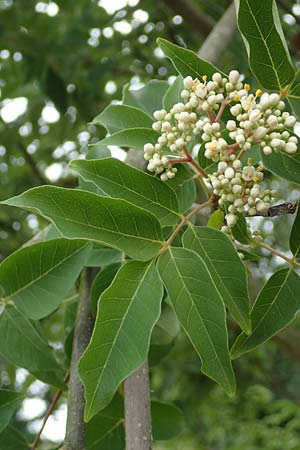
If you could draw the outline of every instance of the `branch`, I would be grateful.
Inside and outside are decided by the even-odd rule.
[[[151,412],[149,373],[148,363],[146,361],[142,367],[130,376],[127,379],[124,384],[125,404],[125,419],[126,441],[126,450],[152,450],[152,435]]]
[[[18,145],[19,149],[28,165],[30,169],[30,170],[36,179],[39,185],[42,185],[49,184],[49,180],[45,177],[43,175],[39,170],[30,154],[28,154],[25,147],[22,142],[18,142]]]
[[[286,202],[281,204],[273,206],[260,213],[251,216],[247,213],[243,214],[247,217],[261,216],[264,217],[272,217],[290,214],[294,214],[297,210],[298,202]]]
[[[225,12],[210,33],[203,44],[198,53],[201,58],[205,59],[214,64],[218,63],[222,57],[234,35],[236,31],[236,17],[234,1]]]
[[[81,289],[75,325],[71,363],[68,399],[68,409],[66,433],[63,450],[85,450],[84,431],[84,409],[85,405],[84,394],[84,390],[77,371],[78,361],[89,343],[93,328],[93,320],[90,309],[90,289],[94,278],[98,270],[87,268],[83,270],[81,277]]]
[[[56,393],[51,402],[45,416],[40,429],[35,438],[32,446],[31,450],[36,450],[38,444],[43,431],[48,420],[57,405],[63,391],[63,389],[59,389]],[[67,383],[69,378],[69,373],[65,378],[64,382]]]
[[[180,14],[190,27],[198,34],[203,37],[207,36],[213,27],[215,22],[208,16],[202,13],[191,1],[187,0],[162,0],[167,6],[170,9],[176,14]]]

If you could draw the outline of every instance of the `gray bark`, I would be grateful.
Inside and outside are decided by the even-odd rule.
[[[89,343],[93,328],[93,318],[90,309],[90,287],[98,270],[87,268],[82,272],[81,278],[80,295],[75,325],[72,354],[70,372],[70,376],[68,398],[68,411],[66,433],[63,450],[85,450],[84,437],[84,409],[85,405],[84,394],[84,390],[77,371],[78,361]]]
[[[228,8],[212,30],[202,45],[198,53],[201,58],[205,59],[214,64],[218,64],[234,35],[236,31],[236,15],[234,1]]]
[[[125,419],[126,441],[126,450],[152,450],[152,433],[150,399],[149,370],[146,362],[142,367],[126,379],[124,386],[125,396]]]

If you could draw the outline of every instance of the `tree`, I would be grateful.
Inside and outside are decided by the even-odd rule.
[[[224,23],[231,23],[235,13],[232,5],[214,28],[199,55],[159,37],[157,43],[179,73],[171,85],[164,80],[152,80],[136,91],[124,86],[121,104],[112,103],[96,116],[91,127],[101,126],[101,138],[88,153],[86,159],[75,159],[69,165],[79,176],[79,189],[53,186],[39,186],[1,202],[41,216],[50,223],[37,239],[8,256],[0,265],[3,311],[0,319],[1,355],[13,365],[26,368],[34,377],[58,388],[46,418],[51,413],[69,383],[67,432],[63,448],[67,450],[90,448],[124,448],[124,413],[127,450],[152,449],[152,415],[154,439],[163,440],[176,436],[183,428],[183,416],[178,408],[168,403],[150,402],[147,358],[151,366],[157,364],[170,350],[181,326],[200,358],[202,372],[220,385],[229,396],[235,395],[236,384],[232,360],[256,348],[274,336],[291,322],[299,308],[299,215],[297,203],[288,199],[275,205],[276,190],[263,185],[263,172],[299,184],[298,139],[293,131],[298,98],[298,74],[292,63],[279,21],[275,1],[249,2],[240,0],[236,5],[238,27],[246,45],[250,68],[259,85],[252,95],[250,83],[241,82],[240,73],[234,69],[228,73],[203,58],[209,43],[218,42],[221,49],[225,44]],[[251,217],[273,217],[294,214],[295,218],[289,234],[290,256],[266,243],[260,230],[248,230]],[[248,293],[247,268],[252,267],[252,261],[263,261],[262,249],[282,259],[280,265],[264,284],[252,307]],[[2,390],[4,445],[29,447],[26,441],[7,426],[23,398],[17,391]],[[48,343],[43,330],[43,321],[67,308],[64,354],[58,355]],[[132,149],[125,163],[108,156],[110,144],[138,150],[131,162]],[[238,335],[229,351],[228,332]],[[40,437],[39,433],[32,447],[36,448]],[[142,149],[146,163],[141,163]],[[145,171],[135,168],[139,164]]]

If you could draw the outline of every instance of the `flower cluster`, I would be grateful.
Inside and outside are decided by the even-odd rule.
[[[207,178],[215,195],[219,197],[219,204],[226,212],[227,227],[233,227],[237,219],[236,212],[246,211],[250,216],[260,212],[269,207],[275,192],[267,190],[262,191],[260,183],[263,178],[263,167],[254,167],[250,159],[244,167],[240,159],[255,143],[260,145],[265,155],[281,151],[292,154],[297,151],[298,138],[289,130],[295,126],[296,118],[285,110],[285,104],[277,93],[263,93],[260,89],[250,94],[250,85],[241,83],[239,71],[232,70],[227,77],[219,73],[214,73],[209,81],[205,75],[201,81],[188,76],[183,80],[184,88],[181,93],[182,102],[175,104],[169,112],[163,109],[154,112],[153,129],[160,134],[155,144],[147,143],[144,147],[144,155],[148,163],[148,170],[157,174],[165,181],[175,176],[177,169],[173,166],[178,162],[192,161],[187,149],[189,145],[204,142],[204,154],[206,158],[218,163],[218,170],[211,175],[207,174]],[[223,121],[225,111],[227,120]]]

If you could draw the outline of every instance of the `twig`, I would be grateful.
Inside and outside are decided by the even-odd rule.
[[[247,217],[261,216],[264,217],[274,217],[284,215],[293,214],[297,211],[298,202],[286,202],[281,204],[273,206],[267,209],[266,210],[251,216],[247,213],[243,214]]]
[[[190,218],[197,214],[199,211],[212,204],[212,200],[210,197],[210,199],[205,202],[205,203],[198,205],[193,209],[185,216],[183,216],[181,222],[177,225],[175,229],[170,236],[164,243],[161,252],[162,252],[171,245],[172,242],[182,228],[188,223]]]
[[[294,258],[290,258],[285,255],[267,244],[264,243],[259,241],[253,241],[255,244],[267,250],[271,253],[279,257],[284,260],[292,267],[297,266],[295,267],[300,267],[300,263],[296,262]]]
[[[59,389],[56,393],[51,402],[44,418],[41,427],[34,440],[31,450],[36,450],[38,444],[43,431],[47,422],[49,418],[53,412],[60,398],[63,391],[63,389]],[[67,374],[64,380],[65,383],[67,383],[69,379],[69,374]]]

